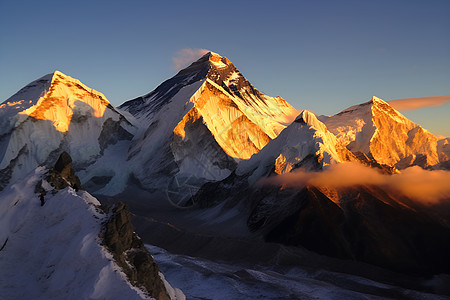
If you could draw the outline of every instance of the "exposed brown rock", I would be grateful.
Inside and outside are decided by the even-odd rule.
[[[145,247],[143,243],[135,233],[131,221],[128,206],[123,203],[118,203],[113,209],[109,220],[104,224],[104,228],[101,237],[105,246],[112,254],[116,262],[122,270],[127,276],[131,284],[147,292],[152,297],[158,299],[170,299],[163,283],[159,275],[160,270],[158,266],[154,261],[152,257]]]
[[[55,165],[54,168],[49,171],[49,174],[46,179],[54,188],[58,190],[66,188],[67,186],[71,186],[76,190],[81,189],[81,183],[78,177],[76,176],[72,167],[72,160],[70,156],[67,152],[62,152]]]

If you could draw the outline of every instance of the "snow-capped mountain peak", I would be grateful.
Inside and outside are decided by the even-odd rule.
[[[226,58],[227,57],[223,57],[218,54],[214,52],[210,52],[207,54],[210,63],[215,67],[218,68],[223,68],[228,66],[233,63]]]
[[[379,103],[388,103],[383,100],[375,96],[372,96],[371,102],[374,103],[378,102]]]
[[[50,155],[57,156],[63,151],[67,151],[74,159],[77,169],[83,168],[99,158],[107,147],[115,144],[121,140],[131,140],[136,128],[117,110],[110,103],[102,93],[88,87],[79,81],[58,71],[56,71],[28,84],[0,106],[0,189],[11,180],[16,180],[41,164],[46,164]]]
[[[130,160],[135,167],[134,172],[144,186],[154,184],[155,180],[148,180],[148,174],[154,173],[161,174],[180,175],[210,180],[220,180],[227,176],[234,170],[237,161],[248,159],[263,148],[270,140],[275,138],[291,122],[298,111],[280,97],[270,97],[258,91],[239,71],[229,59],[213,52],[209,52],[146,95],[124,103],[120,108],[132,114],[143,125],[142,134],[135,139],[130,151]]]
[[[36,119],[47,120],[51,121],[56,129],[61,132],[68,131],[71,120],[74,115],[85,115],[90,114],[97,118],[102,117],[106,108],[110,103],[103,94],[88,87],[83,84],[78,80],[64,74],[56,70],[52,77],[50,87],[43,96],[39,98],[36,104],[21,112],[19,114],[27,115]]]
[[[326,127],[322,122],[318,120],[315,114],[308,110],[303,110],[295,119],[294,123],[299,123],[304,124],[321,131],[323,132],[327,132],[328,131]]]
[[[0,115],[2,122],[9,121],[9,124],[2,124],[2,131],[6,131],[17,124],[16,120],[20,122],[24,120],[28,116],[35,119],[51,121],[56,129],[61,132],[67,132],[71,118],[76,112],[85,114],[88,112],[98,118],[103,116],[106,108],[110,103],[103,94],[86,86],[78,80],[66,75],[59,71],[55,71],[40,78],[30,83],[0,105]]]
[[[391,106],[380,98],[373,96],[371,100],[362,104],[350,107],[331,117],[321,117],[321,119],[332,133],[334,133],[341,143],[353,152],[361,152],[376,160],[378,163],[403,168],[413,165],[419,165],[423,167],[432,166],[438,164],[439,160],[437,150],[437,138],[419,125],[412,122]]]
[[[248,181],[252,183],[262,177],[274,172],[278,174],[286,173],[298,167],[304,167],[308,169],[320,169],[325,168],[330,165],[344,161],[348,155],[348,150],[344,148],[337,142],[336,138],[327,128],[322,122],[318,120],[314,113],[304,109],[296,118],[294,122],[282,131],[275,139],[271,141],[258,153],[253,156],[250,160],[241,162],[238,167],[236,172],[238,175],[251,174]]]

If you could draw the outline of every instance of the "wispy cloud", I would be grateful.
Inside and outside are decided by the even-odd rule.
[[[203,49],[199,49],[186,48],[179,50],[172,59],[173,63],[173,70],[178,71],[189,65],[191,63],[195,61],[205,54],[209,52],[209,50]]]
[[[307,185],[325,186],[333,188],[348,187],[359,185],[373,185],[382,187],[383,189],[401,193],[415,200],[425,204],[429,204],[436,203],[445,199],[450,199],[450,172],[438,170],[432,171],[425,170],[417,166],[411,167],[404,170],[400,174],[386,175],[380,173],[374,169],[363,166],[357,163],[343,163],[331,166],[326,170],[322,172],[306,172],[301,170],[268,178],[261,181],[260,184],[268,184],[283,185],[289,187],[297,187],[301,188]]]
[[[445,95],[441,96],[434,96],[426,97],[410,98],[400,99],[388,101],[389,104],[398,110],[414,110],[426,107],[434,107],[443,105],[450,102],[450,95]]]

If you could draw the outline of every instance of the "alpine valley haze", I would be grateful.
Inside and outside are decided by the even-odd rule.
[[[254,87],[228,58],[209,51],[147,94],[114,107],[102,93],[59,71],[44,76],[28,84],[0,105],[0,299],[317,299],[373,299],[386,298],[419,299],[448,299],[450,291],[450,138],[436,136],[407,118],[385,101],[373,95],[332,116],[318,115],[305,106],[294,108],[285,98],[265,95]]]

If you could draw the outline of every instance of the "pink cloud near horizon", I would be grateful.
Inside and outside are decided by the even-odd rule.
[[[209,50],[205,49],[200,49],[184,48],[178,51],[177,51],[175,55],[172,59],[173,63],[173,68],[175,71],[179,71],[184,68],[188,66],[191,63],[199,59],[200,57],[209,52]]]
[[[425,97],[409,98],[393,100],[387,102],[397,110],[401,111],[408,110],[414,110],[427,107],[432,107],[441,106],[445,104],[450,102],[450,95],[445,95],[441,96],[435,96]]]
[[[373,185],[396,192],[398,192],[412,199],[420,202],[424,204],[432,204],[437,203],[443,200],[450,200],[450,172],[441,170],[428,171],[416,166],[411,167],[404,170],[399,174],[389,175],[382,174],[376,170],[357,163],[348,162],[331,166],[323,172],[308,172],[301,170],[264,179],[260,181],[260,184],[271,184],[302,188],[307,185],[324,186],[332,188],[343,188],[358,185]]]

